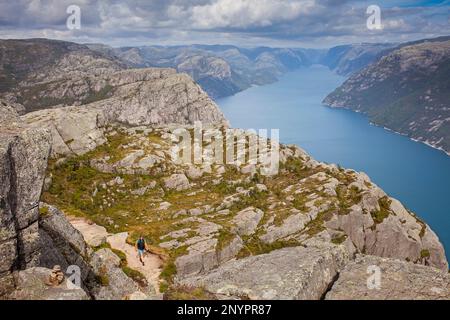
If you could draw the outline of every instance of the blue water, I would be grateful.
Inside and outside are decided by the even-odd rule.
[[[345,79],[320,66],[314,66],[286,74],[280,81],[270,85],[251,88],[234,96],[221,99],[217,101],[233,127],[240,128],[267,129],[279,128],[281,142],[297,144],[318,160],[366,172],[374,182],[426,221],[438,235],[445,247],[448,260],[450,256],[450,157],[444,153],[420,143],[414,142],[405,137],[372,125],[365,116],[348,110],[327,108],[321,104],[323,98],[341,84]]]

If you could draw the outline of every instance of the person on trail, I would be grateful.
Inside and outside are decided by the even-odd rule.
[[[143,266],[145,266],[144,259],[143,261],[145,251],[146,249],[146,244],[145,240],[143,236],[140,236],[136,243],[136,248],[138,252],[138,255],[139,259]]]

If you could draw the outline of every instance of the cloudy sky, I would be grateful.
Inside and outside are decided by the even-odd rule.
[[[365,42],[400,42],[444,35],[450,35],[450,0],[404,0],[372,0],[368,1],[354,0],[122,0],[0,0],[0,38],[22,38],[41,37],[80,42],[99,42],[115,46],[148,45],[166,45],[199,43],[206,44],[233,44],[243,46],[256,46],[261,45],[280,46],[327,47],[339,44]],[[369,16],[366,12],[369,5],[378,5],[381,9],[381,30],[368,30],[366,22]],[[81,10],[81,29],[69,30],[66,24],[69,15],[66,9],[71,5],[77,5]]]

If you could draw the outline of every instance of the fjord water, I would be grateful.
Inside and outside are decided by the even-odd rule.
[[[428,223],[437,234],[445,247],[448,261],[450,257],[450,157],[444,153],[400,135],[372,125],[365,116],[348,110],[325,107],[321,103],[325,96],[339,86],[345,79],[339,76],[322,66],[314,66],[286,74],[280,81],[270,85],[251,88],[234,96],[221,99],[217,102],[231,123],[232,127],[239,128],[266,129],[280,129],[280,139],[282,143],[297,144],[318,160],[329,163],[336,163],[344,167],[366,172],[372,180],[391,196],[397,198],[407,207]]]

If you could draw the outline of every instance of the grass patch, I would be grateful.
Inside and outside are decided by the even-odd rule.
[[[336,191],[338,202],[339,209],[338,212],[341,215],[345,215],[349,213],[350,213],[350,209],[352,206],[360,203],[362,199],[362,195],[360,190],[357,187],[353,186],[350,188],[344,185],[339,185],[336,189]]]
[[[420,253],[420,257],[423,259],[429,258],[430,257],[430,253],[428,249],[422,249]]]
[[[272,243],[265,243],[260,240],[256,237],[252,237],[244,240],[245,242],[244,246],[238,254],[237,257],[239,259],[251,256],[269,253],[272,251],[288,247],[295,247],[300,245],[299,241],[293,240],[279,240]]]
[[[101,266],[97,275],[96,274],[96,279],[99,284],[104,287],[109,286],[109,277],[108,279],[106,268],[103,266]]]
[[[383,222],[385,218],[386,218],[392,213],[390,209],[391,200],[386,196],[384,196],[378,200],[380,210],[371,212],[372,219],[374,220],[375,225]]]
[[[217,300],[215,296],[201,287],[177,286],[175,287],[171,287],[165,292],[164,296],[164,300]]]
[[[331,241],[332,243],[337,245],[341,244],[347,239],[347,235],[345,234],[341,234],[343,235],[336,236],[331,239]]]
[[[49,215],[49,211],[48,207],[44,206],[43,207],[39,207],[39,211],[40,215],[44,217],[48,215]]]
[[[307,234],[312,237],[313,236],[325,230],[326,229],[324,225],[325,222],[331,220],[334,214],[336,209],[335,208],[331,208],[329,209],[319,213],[316,218],[316,219],[312,220],[306,224],[305,229]]]

